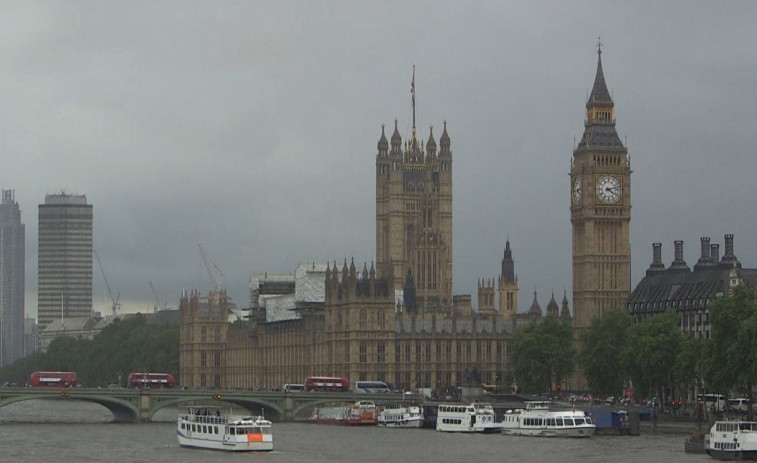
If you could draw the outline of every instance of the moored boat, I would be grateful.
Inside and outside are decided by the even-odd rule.
[[[375,403],[371,401],[358,401],[349,406],[336,406],[315,408],[311,419],[315,422],[321,424],[363,425],[375,425],[378,421],[378,412]]]
[[[705,442],[705,434],[697,432],[688,437],[684,442],[684,447],[685,453],[692,453],[701,454],[706,453],[706,448],[707,442]]]
[[[713,458],[719,460],[757,460],[757,422],[751,421],[736,421],[716,421],[710,430],[709,437],[709,443],[706,444],[706,451]]]
[[[494,410],[491,404],[485,403],[473,403],[469,405],[461,404],[439,404],[437,413],[436,426],[436,431],[453,432],[499,432],[501,429],[501,423],[496,422]]]
[[[232,451],[269,451],[273,449],[272,423],[261,416],[237,416],[222,412],[221,407],[209,406],[191,406],[187,408],[187,413],[179,414],[177,424],[177,435],[180,446]]]
[[[424,418],[421,407],[416,405],[408,406],[388,407],[380,411],[378,418],[378,425],[385,427],[414,428],[419,428],[423,426]]]
[[[589,437],[595,433],[596,426],[590,417],[582,411],[570,410],[550,410],[551,401],[526,401],[524,409],[515,409],[507,410],[502,420],[502,432],[508,435],[554,437]]]

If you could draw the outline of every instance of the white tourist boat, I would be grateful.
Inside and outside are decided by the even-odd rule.
[[[707,453],[713,458],[719,460],[757,460],[757,422],[751,421],[716,421],[710,430],[709,443],[705,443]]]
[[[220,407],[212,406],[191,406],[187,408],[187,413],[179,414],[177,432],[178,441],[181,446],[232,451],[269,451],[273,449],[272,422],[260,416],[236,416],[223,413]]]
[[[501,423],[496,422],[494,410],[491,404],[487,403],[473,403],[469,405],[459,404],[440,404],[437,411],[436,430],[450,432],[500,432],[501,428]]]
[[[589,437],[595,433],[596,426],[591,417],[587,415],[582,411],[570,410],[550,410],[551,401],[525,401],[525,409],[515,409],[507,410],[503,417],[502,424],[502,432],[508,435],[554,437]]]
[[[388,407],[379,412],[378,423],[379,426],[388,427],[411,428],[418,428],[422,427],[424,420],[423,412],[421,407],[416,405],[408,406]]]

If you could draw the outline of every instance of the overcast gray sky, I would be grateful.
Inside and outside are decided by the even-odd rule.
[[[354,257],[359,266],[375,258],[375,158],[382,122],[390,126],[397,116],[404,140],[411,129],[410,79],[416,64],[417,124],[425,141],[430,123],[439,129],[447,118],[453,153],[453,199],[454,293],[475,295],[477,279],[497,277],[506,238],[510,239],[521,289],[520,311],[528,309],[535,288],[544,309],[553,289],[560,300],[564,286],[571,293],[570,163],[574,139],[583,133],[585,102],[596,72],[596,38],[602,37],[604,74],[615,101],[618,134],[627,137],[632,163],[632,283],[634,287],[651,261],[653,242],[662,242],[665,264],[673,260],[673,240],[685,240],[685,258],[691,267],[699,256],[699,237],[709,236],[722,247],[724,233],[735,234],[735,252],[745,267],[756,267],[757,221],[754,215],[757,111],[757,2],[462,2],[303,2],[3,2],[0,20],[0,188],[15,190],[26,228],[27,314],[36,315],[38,206],[49,192],[83,193],[94,206],[94,242],[110,284],[128,310],[151,310],[154,300],[148,281],[175,308],[182,289],[210,290],[210,281],[198,249],[199,242],[224,274],[224,284],[238,305],[248,306],[248,278],[259,272],[292,272],[300,262],[340,261]],[[109,313],[102,276],[94,265],[95,308]]]

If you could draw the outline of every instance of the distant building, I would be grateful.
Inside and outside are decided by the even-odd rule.
[[[18,203],[15,200],[14,190],[3,190],[0,208],[0,366],[7,366],[24,355],[25,283],[25,226],[21,221],[21,215]]]
[[[365,263],[360,271],[353,262],[300,265],[293,274],[260,274],[250,279],[251,308],[246,322],[229,324],[226,293],[203,295],[195,293],[181,295],[181,383],[189,387],[277,388],[287,383],[300,383],[309,375],[341,376],[353,380],[384,380],[399,389],[431,388],[448,390],[475,382],[508,386],[510,343],[517,324],[531,323],[540,318],[518,313],[518,288],[509,240],[506,244],[500,278],[479,282],[478,309],[473,308],[471,294],[452,295],[452,152],[445,122],[438,149],[430,129],[425,147],[413,126],[410,140],[403,145],[396,122],[390,145],[382,126],[376,158],[376,265]]]
[[[93,227],[93,206],[88,204],[85,195],[61,194],[46,194],[45,203],[39,205],[38,303],[38,317],[40,336],[53,320],[80,317],[92,317]]]
[[[102,328],[110,322],[104,319],[97,319],[90,317],[70,317],[72,318],[56,319],[52,320],[39,334],[39,351],[46,352],[51,342],[56,338],[64,336],[71,337],[80,340],[92,340],[94,336],[100,332]]]
[[[152,325],[179,325],[180,321],[180,311],[175,309],[171,309],[156,312],[158,313],[131,313],[123,314],[113,317],[102,318],[98,315],[90,317],[74,317],[54,320],[48,324],[44,331],[40,332],[38,336],[39,350],[46,351],[50,344],[54,339],[62,336],[66,336],[81,340],[91,340],[96,336],[107,326],[111,324],[117,319],[126,320],[135,317],[140,316],[144,318],[146,323]]]
[[[710,335],[709,304],[718,297],[728,297],[732,294],[733,288],[741,284],[752,286],[757,285],[757,269],[744,269],[734,253],[734,236],[728,233],[725,237],[725,251],[723,256],[719,258],[719,244],[710,243],[710,237],[702,237],[700,242],[701,248],[700,256],[692,270],[684,260],[683,241],[674,241],[674,259],[670,266],[666,268],[661,259],[662,243],[653,243],[653,259],[644,277],[638,284],[631,294],[626,305],[628,311],[637,323],[673,307],[680,315],[680,327],[682,332],[692,333],[699,338],[708,339]]]
[[[25,318],[24,323],[24,351],[23,355],[26,356],[31,354],[37,352],[38,348],[38,327],[37,322],[35,318]]]

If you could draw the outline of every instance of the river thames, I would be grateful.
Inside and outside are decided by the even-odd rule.
[[[543,438],[451,433],[442,433],[429,429],[391,429],[372,427],[346,427],[298,423],[274,423],[274,451],[262,453],[232,453],[179,447],[176,436],[176,410],[161,410],[152,423],[138,424],[113,423],[111,413],[102,406],[86,402],[33,400],[0,408],[0,462],[157,462],[161,463],[262,461],[269,462],[358,462],[362,463],[413,462],[555,462],[579,463],[592,462],[703,462],[711,460],[709,456],[684,454],[683,444],[686,434],[643,433],[639,436],[595,436],[589,439]]]

